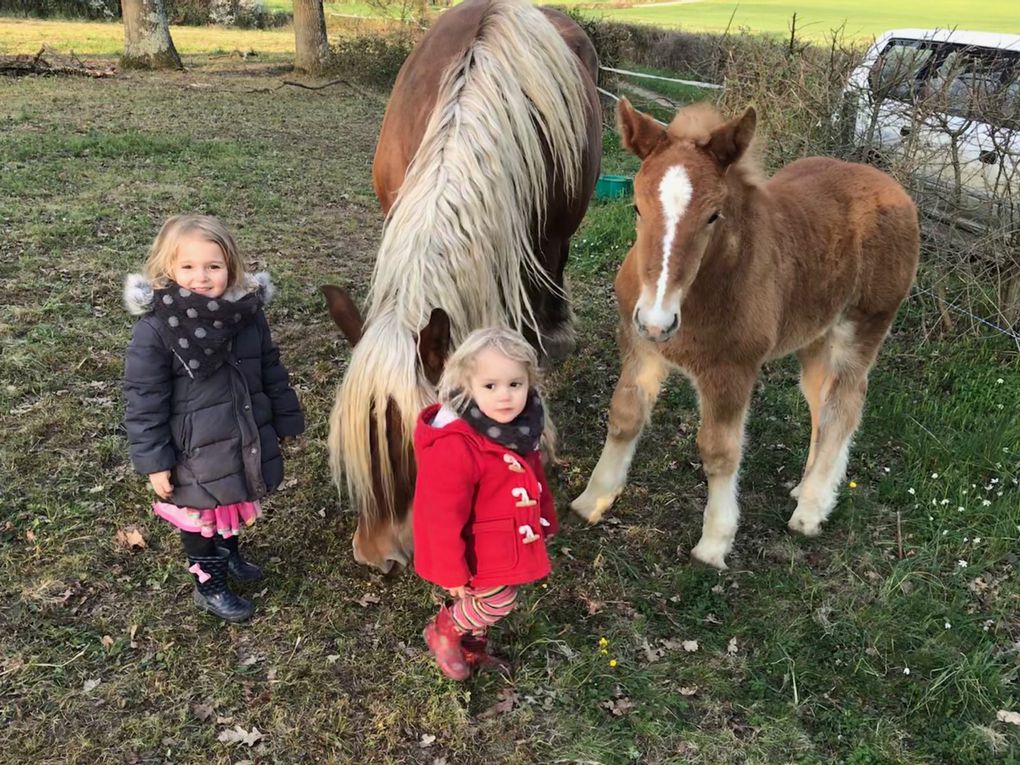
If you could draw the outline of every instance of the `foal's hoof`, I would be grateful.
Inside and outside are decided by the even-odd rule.
[[[599,522],[606,510],[610,508],[618,495],[618,492],[600,496],[595,492],[587,490],[570,504],[571,509],[590,524],[595,524]]]
[[[721,571],[728,569],[725,561],[725,557],[728,551],[728,547],[725,543],[715,542],[710,542],[703,539],[691,551],[690,555],[693,560]]]
[[[788,527],[791,531],[809,537],[815,537],[821,534],[821,522],[818,518],[796,510],[789,520]]]

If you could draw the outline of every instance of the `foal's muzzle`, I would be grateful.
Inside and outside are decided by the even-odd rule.
[[[656,323],[645,323],[642,319],[640,313],[640,308],[636,306],[633,316],[633,322],[638,335],[644,339],[659,343],[665,342],[672,338],[675,334],[679,327],[679,313],[673,313],[671,319],[667,318],[663,321]],[[668,326],[661,325],[668,323]]]

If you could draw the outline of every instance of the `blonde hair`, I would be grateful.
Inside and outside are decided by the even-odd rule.
[[[468,389],[471,377],[474,373],[478,354],[488,348],[493,348],[506,357],[521,364],[525,368],[529,389],[538,387],[540,383],[540,374],[536,352],[520,333],[503,327],[495,327],[476,330],[470,333],[447,360],[437,390],[439,401],[458,411],[464,406],[470,396]]]
[[[172,272],[179,245],[184,238],[190,235],[196,235],[204,240],[217,244],[223,253],[228,271],[228,289],[239,284],[246,268],[234,239],[224,224],[216,216],[183,214],[171,217],[165,221],[150,248],[144,267],[145,276],[152,286],[159,288],[166,286],[167,282],[172,280]]]

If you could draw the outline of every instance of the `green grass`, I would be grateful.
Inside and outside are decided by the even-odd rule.
[[[522,607],[493,636],[517,666],[513,681],[486,675],[459,686],[443,680],[423,652],[419,631],[432,610],[428,588],[411,574],[384,579],[354,564],[349,547],[355,519],[339,511],[325,462],[326,417],[350,351],[327,317],[317,286],[334,281],[365,295],[382,219],[371,191],[370,163],[386,96],[283,88],[271,66],[197,62],[193,71],[92,81],[35,77],[4,81],[0,109],[0,421],[0,764],[155,762],[511,763],[888,765],[1019,763],[1020,729],[994,721],[997,709],[1017,709],[1020,378],[1016,349],[998,336],[927,338],[925,305],[908,302],[874,372],[865,416],[850,462],[849,487],[820,539],[800,539],[784,531],[793,504],[785,494],[807,454],[807,414],[790,361],[770,365],[753,402],[742,482],[743,523],[726,574],[690,565],[687,554],[699,536],[705,487],[697,466],[695,396],[679,378],[668,383],[634,460],[630,484],[603,524],[588,528],[565,510],[597,460],[618,365],[611,279],[634,234],[630,200],[594,205],[576,238],[569,273],[578,318],[579,350],[549,377],[550,409],[560,429],[560,463],[551,475],[565,527],[553,544],[554,573],[545,586],[527,587]],[[269,319],[307,413],[309,432],[287,455],[288,488],[266,502],[267,516],[244,541],[269,578],[249,591],[259,610],[251,625],[230,628],[194,612],[176,538],[147,510],[151,497],[128,463],[121,430],[120,361],[131,323],[119,303],[123,273],[137,269],[161,220],[184,209],[221,214],[254,264],[271,270],[281,290]],[[150,534],[148,548],[133,552],[116,545],[115,531],[133,522]],[[606,135],[604,171],[632,174],[636,164]],[[265,735],[252,748],[217,740],[236,725]],[[513,708],[487,717],[485,711],[510,697]],[[355,603],[366,592],[380,596],[377,606]],[[693,654],[677,646],[685,639],[699,642]]]
[[[738,3],[733,0],[697,0],[684,4],[596,9],[593,14],[607,19],[671,27],[682,27],[686,30],[717,32],[747,28],[754,32],[788,36],[792,16],[796,11],[798,36],[803,39],[824,40],[832,30],[843,28],[848,39],[869,39],[894,28],[956,28],[1020,34],[1020,11],[1015,3],[1002,0],[980,3],[962,3],[957,0],[909,0],[893,3],[868,2],[858,3],[834,0],[799,3],[786,0],[762,0]]]

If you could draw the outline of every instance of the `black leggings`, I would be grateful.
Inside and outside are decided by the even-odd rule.
[[[182,544],[186,555],[192,558],[205,557],[216,557],[216,547],[224,548],[234,553],[238,551],[238,537],[234,535],[227,539],[217,535],[213,537],[205,537],[197,532],[189,532],[181,530],[181,536]]]

